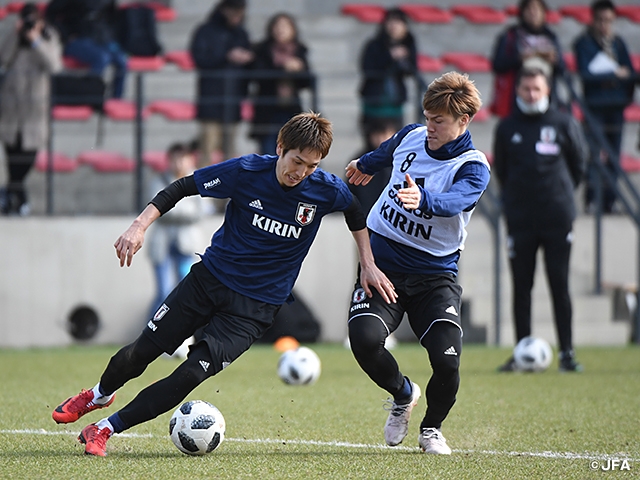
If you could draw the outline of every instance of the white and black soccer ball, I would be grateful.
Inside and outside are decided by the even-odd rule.
[[[513,355],[516,366],[518,370],[529,372],[540,372],[546,370],[551,364],[553,356],[552,350],[548,342],[543,339],[536,337],[529,336],[520,340],[514,349]]]
[[[217,408],[208,402],[200,400],[193,400],[182,404],[172,415],[169,428],[171,440],[181,452],[190,455],[204,455],[213,451],[223,442],[225,431],[225,421],[223,416]]]
[[[283,382],[290,385],[309,385],[315,383],[319,377],[321,372],[321,363],[319,358],[313,350],[307,347],[301,346],[294,350],[289,350],[285,352],[280,356],[277,369],[278,375]]]

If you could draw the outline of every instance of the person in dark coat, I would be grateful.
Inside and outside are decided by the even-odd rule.
[[[200,167],[211,165],[211,154],[217,150],[222,150],[224,159],[235,157],[235,138],[237,125],[241,118],[240,110],[242,101],[246,97],[248,81],[246,70],[254,58],[248,34],[243,25],[246,8],[246,0],[220,0],[204,23],[198,26],[193,35],[190,45],[190,52],[199,74],[197,97],[197,117],[201,124],[201,150]]]
[[[557,36],[548,26],[546,20],[546,14],[548,8],[544,0],[520,0],[518,7],[518,23],[507,28],[497,39],[492,56],[492,70],[495,76],[494,96],[490,108],[492,113],[502,118],[506,117],[512,112],[515,101],[515,79],[520,69],[525,66],[542,68],[546,76],[552,79],[551,86],[551,101],[557,104],[556,87],[557,79],[564,74],[565,66],[560,45]]]
[[[117,8],[115,0],[53,0],[46,6],[45,17],[59,30],[64,46],[64,55],[89,66],[93,73],[101,75],[107,66],[112,65],[114,69],[114,75],[111,96],[118,99],[123,96],[127,70],[127,56],[117,39]]]
[[[252,121],[251,136],[259,142],[261,153],[275,155],[277,135],[281,127],[292,117],[302,111],[299,91],[310,86],[309,66],[307,58],[307,47],[299,41],[296,20],[288,14],[279,13],[271,17],[267,25],[266,39],[254,47],[255,59],[252,66],[255,71],[253,79],[256,89],[253,99],[254,103],[254,116]]]
[[[591,5],[592,21],[583,34],[576,39],[574,48],[579,76],[582,82],[584,101],[601,128],[615,156],[611,158],[596,145],[592,145],[592,161],[605,160],[611,174],[616,178],[618,173],[611,162],[618,161],[621,152],[624,109],[633,102],[634,86],[634,68],[624,40],[614,32],[614,24],[616,17],[615,5],[609,0],[597,0]],[[603,198],[603,210],[607,213],[612,212],[616,197],[614,189],[607,183],[603,182],[604,191]],[[590,167],[585,201],[588,210],[595,197],[595,179],[597,172]]]
[[[494,138],[494,156],[493,171],[499,181],[508,233],[508,245],[513,287],[513,310],[517,342],[531,334],[531,291],[533,287],[537,252],[539,248],[543,248],[546,271],[553,302],[553,311],[560,351],[560,371],[579,372],[583,368],[575,361],[572,343],[572,306],[569,289],[569,265],[573,235],[572,228],[576,215],[574,191],[583,176],[585,162],[588,154],[585,140],[581,127],[573,117],[549,103],[550,81],[541,69],[525,67],[520,73],[516,85],[516,108],[510,116],[499,122]],[[512,356],[499,370],[508,372],[518,370]]]
[[[386,14],[375,37],[368,41],[365,45],[360,58],[360,66],[362,77],[360,92],[362,103],[362,122],[363,132],[366,131],[366,123],[375,118],[393,118],[396,122],[396,131],[404,126],[403,106],[408,97],[404,79],[417,74],[417,50],[415,38],[409,29],[406,13],[399,9],[389,9]]]

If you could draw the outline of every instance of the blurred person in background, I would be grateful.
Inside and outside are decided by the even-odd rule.
[[[191,196],[176,204],[176,206],[158,219],[148,233],[147,244],[147,252],[153,264],[156,282],[156,295],[151,306],[149,318],[156,312],[164,300],[182,278],[184,278],[196,259],[195,253],[203,246],[197,224],[203,215],[202,199],[196,196]],[[150,188],[153,195],[162,190],[178,179],[191,175],[196,167],[196,158],[187,147],[179,143],[175,143],[168,148],[167,157],[169,166],[167,171],[157,176],[152,182]]]
[[[579,75],[582,82],[584,102],[602,130],[614,154],[612,158],[594,142],[594,136],[590,134],[592,162],[604,162],[613,177],[617,179],[617,172],[612,162],[618,162],[621,151],[625,108],[632,103],[634,92],[634,70],[627,47],[623,39],[615,33],[614,25],[616,18],[615,5],[609,0],[597,0],[591,5],[592,21],[584,33],[577,38],[573,46]],[[585,205],[588,212],[595,199],[595,183],[598,173],[592,163],[587,178],[587,187],[585,191]],[[615,190],[608,182],[603,181],[603,211],[608,214],[613,211],[616,197]]]
[[[564,74],[565,66],[560,45],[557,36],[547,25],[546,16],[548,8],[544,0],[521,0],[518,5],[518,24],[509,27],[498,37],[492,56],[492,68],[494,75],[494,90],[491,108],[492,113],[502,118],[506,117],[512,112],[515,102],[515,81],[518,73],[523,66],[541,68],[547,77],[552,79],[551,101],[557,103],[556,89],[557,78]]]
[[[0,202],[2,213],[16,215],[28,215],[29,205],[24,183],[26,177],[35,162],[37,151],[46,147],[49,132],[47,124],[50,95],[50,75],[62,69],[62,48],[57,32],[42,17],[35,3],[27,3],[21,9],[14,28],[10,28],[0,44],[0,61],[5,71],[4,80],[0,87],[0,139],[4,146],[8,169],[8,184]]]
[[[210,166],[212,153],[219,150],[223,152],[222,157],[226,159],[236,157],[236,139],[237,127],[241,117],[241,103],[247,95],[248,80],[246,72],[254,58],[248,34],[243,24],[246,11],[246,0],[220,0],[204,23],[198,26],[193,35],[190,44],[190,52],[199,74],[197,97],[197,117],[201,126],[201,156],[199,160],[199,167]]]
[[[254,47],[254,62],[252,66],[256,73],[253,79],[256,89],[253,97],[255,106],[250,135],[259,142],[261,154],[276,155],[277,136],[280,129],[291,117],[303,111],[299,94],[300,90],[310,86],[309,68],[306,46],[300,42],[296,21],[290,14],[278,13],[267,22],[266,39]]]
[[[64,55],[88,66],[95,75],[102,75],[107,66],[113,67],[113,81],[111,87],[111,95],[114,99],[123,97],[128,65],[128,58],[117,39],[117,6],[115,0],[51,0],[46,9],[46,17],[60,32],[64,45]]]
[[[362,106],[361,125],[364,133],[367,129],[367,124],[377,118],[392,118],[396,123],[395,131],[399,130],[404,124],[403,106],[407,99],[406,78],[417,74],[417,48],[414,36],[410,31],[406,14],[400,9],[395,8],[387,11],[383,20],[374,38],[367,41],[361,53],[360,62],[360,68],[362,76],[360,91]]]
[[[513,287],[513,315],[517,342],[531,334],[532,290],[534,283],[537,253],[541,247],[544,252],[545,268],[552,299],[554,316],[559,346],[559,370],[565,372],[579,372],[583,368],[575,359],[572,338],[572,305],[569,287],[569,274],[570,256],[573,239],[573,225],[576,215],[574,192],[582,178],[586,159],[588,155],[586,142],[581,127],[573,117],[550,104],[550,81],[543,70],[535,67],[526,67],[521,71],[517,80],[517,100],[514,112],[498,124],[494,138],[494,153],[493,170],[501,187],[502,203],[508,231],[507,243]],[[497,369],[503,372],[518,371],[513,356]]]

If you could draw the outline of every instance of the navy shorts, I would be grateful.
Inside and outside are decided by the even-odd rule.
[[[208,344],[216,373],[227,366],[244,352],[271,326],[280,306],[258,301],[236,292],[220,282],[202,263],[198,262],[192,266],[191,270],[168,296],[147,324],[143,333],[167,353],[171,354],[188,338],[192,336],[199,328],[204,327],[198,341]]]
[[[390,272],[384,272],[394,285],[398,296],[397,303],[387,304],[375,288],[371,288],[374,297],[368,298],[362,287],[358,278],[353,291],[349,313],[349,321],[363,315],[376,317],[384,324],[388,334],[392,333],[397,329],[406,313],[411,327],[416,336],[421,340],[434,322],[441,321],[452,322],[461,329],[460,313],[462,289],[456,282],[455,276],[451,274],[428,275],[416,274],[402,274]]]

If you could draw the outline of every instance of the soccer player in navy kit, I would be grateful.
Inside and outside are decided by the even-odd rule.
[[[342,179],[316,168],[327,154],[332,141],[331,123],[313,112],[295,115],[281,128],[278,138],[277,156],[247,155],[197,170],[193,175],[178,180],[160,192],[114,244],[121,266],[131,264],[134,254],[142,247],[145,232],[152,223],[184,197],[192,195],[230,199],[223,224],[214,235],[202,258],[166,299],[136,341],[119,350],[112,358],[96,386],[70,398],[57,407],[51,415],[57,423],[71,423],[93,410],[109,406],[114,400],[115,392],[129,380],[142,374],[148,365],[164,352],[170,354],[199,328],[204,326],[202,337],[190,350],[188,357],[172,374],[143,389],[134,400],[112,415],[83,429],[78,439],[85,444],[85,454],[106,456],[106,442],[114,432],[118,433],[175,408],[200,383],[224,369],[250,347],[270,326],[281,305],[288,300],[302,263],[317,233],[322,217],[334,211],[342,211],[358,247],[364,288],[370,296],[374,288],[389,302],[395,301],[395,292],[391,283],[374,263],[364,216],[357,201]]]
[[[466,236],[465,227],[490,178],[490,171],[485,155],[474,148],[467,126],[481,107],[479,92],[466,75],[451,71],[432,81],[424,95],[423,104],[426,125],[416,124],[407,125],[375,150],[350,163],[346,173],[350,183],[365,186],[375,173],[387,166],[393,166],[391,179],[368,216],[367,224],[371,232],[371,245],[376,263],[393,283],[399,299],[391,304],[375,292],[369,299],[360,277],[356,282],[349,315],[349,339],[354,356],[361,367],[376,384],[392,395],[390,411],[384,430],[385,442],[392,446],[400,444],[407,435],[410,415],[421,394],[421,388],[402,374],[394,357],[385,347],[385,338],[396,330],[406,312],[413,331],[428,354],[433,373],[426,388],[427,410],[421,423],[418,444],[425,453],[450,454],[451,450],[441,432],[441,424],[454,404],[459,384],[459,361],[462,347],[460,320],[461,288],[456,282],[457,264]]]

